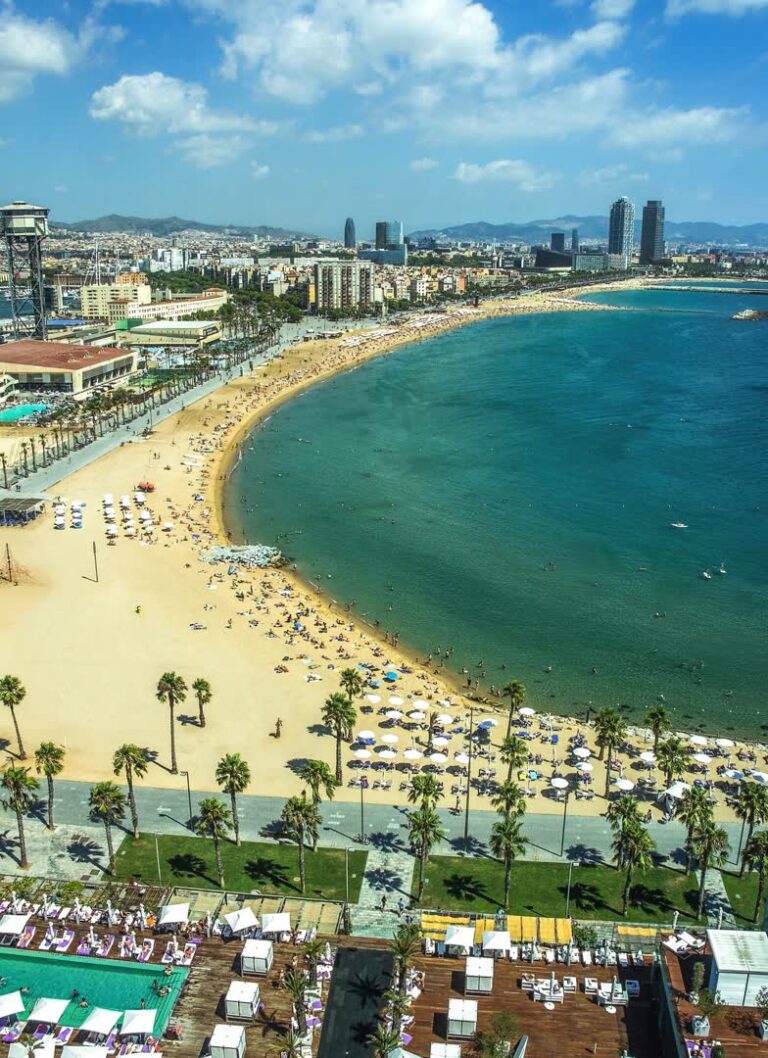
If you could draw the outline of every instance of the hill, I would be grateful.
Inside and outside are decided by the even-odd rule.
[[[277,227],[236,225],[217,225],[183,219],[175,216],[154,219],[113,214],[95,219],[72,222],[51,221],[51,226],[77,232],[106,233],[151,234],[157,236],[166,236],[185,231],[197,231],[210,233],[255,235],[264,238],[284,239],[289,238],[308,238],[308,234]]]

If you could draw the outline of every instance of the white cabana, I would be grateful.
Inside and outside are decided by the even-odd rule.
[[[107,1047],[99,1046],[73,1045],[64,1047],[61,1054],[61,1058],[107,1058],[108,1052]]]
[[[102,1035],[108,1035],[113,1029],[121,1015],[121,1012],[98,1007],[93,1009],[80,1026],[81,1031],[94,1033]]]
[[[20,991],[18,990],[0,996],[0,1019],[21,1013],[24,1009],[24,1001]]]
[[[252,1020],[256,1015],[258,1009],[260,997],[260,989],[258,983],[241,981],[232,981],[225,997],[225,1017],[230,1018]]]
[[[16,915],[18,914],[6,914],[0,921],[0,934],[19,936],[23,933],[31,914]]]
[[[44,998],[39,998],[35,1004],[29,1016],[30,1021],[54,1024],[58,1024],[62,1016],[64,1011],[70,1003],[70,999]]]
[[[472,950],[474,943],[474,928],[470,926],[449,925],[446,930],[444,941],[448,954],[468,955]]]
[[[245,1050],[245,1027],[225,1024],[219,1024],[214,1027],[210,1040],[209,1050],[211,1058],[241,1058]]]
[[[510,951],[512,946],[511,939],[509,931],[486,931],[483,933],[482,948],[483,952],[497,952],[506,953]]]
[[[55,1042],[53,1036],[47,1035],[33,1041],[34,1043],[22,1043],[18,1042],[10,1044],[8,1052],[8,1058],[54,1058],[55,1050]]]
[[[257,939],[248,939],[245,943],[241,955],[241,974],[249,974],[266,975],[273,964],[274,954],[273,942],[269,940]]]
[[[673,800],[677,800],[681,799],[686,791],[690,789],[690,784],[680,781],[676,781],[669,788],[663,791],[658,795],[657,799],[665,798],[669,798]]]
[[[707,930],[707,938],[712,954],[709,988],[720,995],[722,1001],[726,1006],[755,1007],[757,993],[763,988],[768,987],[768,937],[765,932],[733,930]]]
[[[461,1045],[459,1044],[436,1042],[432,1042],[430,1046],[430,1051],[429,1058],[461,1058]]]
[[[238,933],[258,926],[258,920],[253,910],[250,906],[245,906],[224,916],[225,920],[229,926],[233,933]]]
[[[468,1038],[473,1037],[477,1029],[478,1002],[474,1000],[451,999],[448,1003],[447,1032],[448,1036]]]
[[[262,934],[272,934],[289,933],[291,930],[290,915],[286,912],[279,912],[281,913],[264,914],[262,920]]]
[[[131,1009],[125,1011],[122,1026],[119,1031],[119,1035],[144,1035],[152,1033],[154,1029],[156,1014],[156,1010],[152,1009]]]
[[[167,905],[161,909],[158,921],[158,928],[169,927],[187,923],[189,917],[190,903],[180,903],[182,904]]]
[[[474,957],[470,956],[466,959],[465,974],[465,993],[474,993],[491,994],[493,987],[494,965],[494,958]]]

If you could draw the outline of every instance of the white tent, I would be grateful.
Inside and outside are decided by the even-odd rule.
[[[69,1004],[70,999],[40,998],[35,1004],[29,1016],[29,1020],[39,1022],[55,1024],[59,1022],[64,1011]]]
[[[733,930],[707,930],[707,938],[712,954],[709,988],[719,994],[723,1003],[728,1006],[755,1007],[758,992],[768,986],[768,937],[764,932]]]
[[[493,988],[494,966],[493,958],[470,957],[466,958],[465,977],[465,992],[484,993],[490,994]]]
[[[210,1040],[209,1046],[211,1058],[241,1058],[245,1050],[245,1029],[241,1026],[219,1024],[214,1027]]]
[[[8,1058],[54,1058],[54,1040],[52,1036],[44,1036],[31,1043],[20,1043],[18,1042],[10,1044],[8,1052]]]
[[[104,1008],[94,1008],[81,1025],[80,1027],[82,1032],[90,1032],[103,1035],[108,1035],[113,1029],[121,1015],[121,1011],[115,1011]]]
[[[172,926],[187,923],[189,915],[190,903],[181,903],[183,904],[167,905],[161,909],[158,922],[158,927]]]
[[[241,955],[241,973],[246,974],[257,974],[266,975],[271,967],[274,959],[274,949],[272,941],[260,939],[248,939],[245,943]]]
[[[225,1013],[227,1018],[245,1019],[250,1020],[254,1018],[258,1008],[260,996],[260,987],[256,982],[232,981],[225,997]]]
[[[657,799],[661,799],[663,797],[668,797],[677,800],[681,799],[686,791],[690,789],[690,784],[680,781],[676,781],[668,789],[663,791],[658,795]]]
[[[469,926],[449,925],[446,931],[444,941],[447,949],[459,949],[458,954],[467,954],[472,950],[474,943],[474,928]]]
[[[247,906],[223,916],[234,934],[258,926],[258,920],[252,908]]]
[[[282,933],[291,931],[290,915],[286,912],[280,912],[282,913],[264,914],[262,918],[262,934],[273,933]]]
[[[119,1031],[120,1035],[148,1034],[153,1032],[157,1010],[151,1009],[131,1009],[125,1011],[122,1026]]]
[[[0,1018],[2,1018],[21,1013],[24,1009],[24,1001],[20,991],[17,990],[0,996]]]
[[[24,931],[31,914],[15,915],[17,914],[5,914],[0,922],[0,934],[11,934],[19,937]]]
[[[108,1052],[107,1047],[99,1046],[73,1045],[64,1047],[61,1054],[61,1058],[107,1058]]]
[[[483,952],[508,952],[512,948],[510,935],[509,931],[485,931],[483,934],[482,946]]]
[[[478,1002],[474,1000],[448,999],[448,1016],[447,1035],[467,1038],[474,1035],[477,1028]]]

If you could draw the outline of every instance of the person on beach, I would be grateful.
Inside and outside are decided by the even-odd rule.
[[[278,739],[281,737],[283,722],[281,718],[276,719],[276,725],[274,735],[275,738]]]

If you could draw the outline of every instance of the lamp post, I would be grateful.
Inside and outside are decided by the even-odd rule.
[[[186,781],[188,801],[189,817],[189,826],[191,829],[193,815],[191,795],[190,778],[189,770],[183,770],[179,773],[185,777]]]
[[[551,786],[558,791],[565,791],[564,802],[563,821],[561,835],[561,841],[560,856],[563,857],[565,839],[568,799],[570,791],[568,780],[561,777],[554,777],[551,782]]]
[[[158,837],[157,833],[155,833],[154,836],[156,856],[157,863],[158,879],[158,883],[161,883],[162,880],[161,875],[161,870],[159,850]]]
[[[565,912],[565,918],[569,918],[569,909],[571,889],[573,865],[572,859],[569,863],[569,867],[567,888],[567,892]]]
[[[473,744],[474,710],[473,706],[470,706],[469,745],[467,772],[467,784],[465,804],[464,839],[464,855],[468,854],[469,848],[469,818],[470,796],[473,754]]]
[[[364,810],[364,777],[361,777],[360,792],[360,819],[361,823],[359,839],[360,843],[365,844],[367,843],[367,838],[365,833]]]

